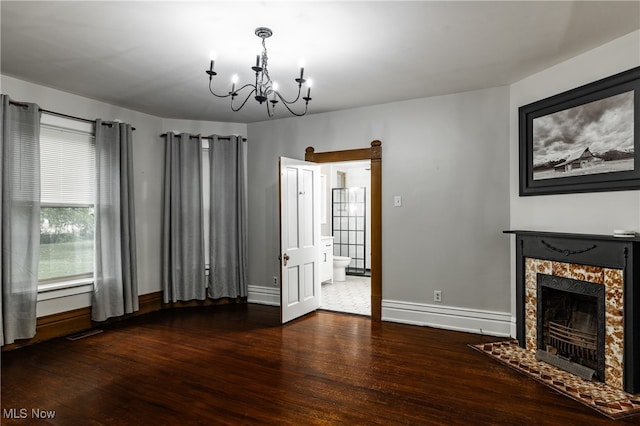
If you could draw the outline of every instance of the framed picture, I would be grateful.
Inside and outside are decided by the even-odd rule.
[[[530,104],[519,108],[520,196],[532,195],[640,189],[640,66],[621,73]]]

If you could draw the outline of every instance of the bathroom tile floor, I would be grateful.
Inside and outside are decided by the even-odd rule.
[[[371,315],[371,290],[370,277],[347,275],[344,282],[322,282],[321,304],[320,308],[326,310],[350,313],[369,316]]]

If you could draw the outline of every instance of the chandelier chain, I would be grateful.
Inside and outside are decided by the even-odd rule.
[[[262,68],[263,70],[261,74],[261,82],[260,80],[261,91],[266,96],[270,95],[272,85],[273,85],[269,75],[268,68],[268,58],[266,44],[266,39],[263,35],[262,40],[263,51],[262,54]],[[267,82],[265,84],[264,80],[265,75]]]

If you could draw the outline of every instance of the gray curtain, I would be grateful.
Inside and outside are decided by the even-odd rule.
[[[234,298],[247,296],[247,192],[246,165],[246,143],[238,136],[223,137],[213,136],[209,148],[211,209],[210,226],[210,256],[209,297],[216,299],[226,297]]]
[[[197,299],[203,301],[206,297],[206,287],[204,252],[204,235],[202,181],[202,142],[200,137],[192,137],[188,134],[177,135],[171,132],[166,135],[163,229],[162,289],[165,303]]]
[[[94,287],[92,306],[92,320],[99,321],[134,312],[139,309],[137,282],[137,271],[133,177],[132,138],[132,127],[128,124],[113,122],[105,123],[98,119],[96,123],[96,177]]]
[[[2,190],[2,200],[0,204],[0,238],[2,246],[0,264],[1,285],[0,302],[1,315],[0,328],[0,340],[2,345],[12,343],[17,339],[32,338],[36,331],[36,311],[40,238],[40,113],[37,104],[11,104],[8,96],[0,94],[0,135],[1,139],[0,160],[0,186]]]

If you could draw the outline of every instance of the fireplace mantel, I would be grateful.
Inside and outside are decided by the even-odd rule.
[[[635,242],[640,243],[640,236],[632,237],[617,237],[612,235],[600,234],[590,234],[568,233],[545,231],[519,230],[506,230],[502,233],[509,234],[513,234],[527,236],[549,237],[566,238],[586,240],[601,241],[631,242]]]
[[[631,393],[640,393],[640,237],[616,237],[610,235],[579,234],[526,230],[507,230],[505,234],[516,234],[516,336],[521,347],[526,348],[525,317],[525,263],[527,258],[570,263],[623,270],[624,342],[623,365],[624,370],[623,375],[624,390]]]

